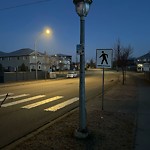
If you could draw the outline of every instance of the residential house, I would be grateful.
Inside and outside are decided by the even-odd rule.
[[[37,70],[48,70],[49,66],[49,59],[47,55],[36,51],[29,48],[25,48],[23,49],[18,50],[8,53],[0,52],[0,63],[2,67],[3,67],[5,71],[29,71],[36,70],[36,66],[37,68]]]
[[[136,63],[137,61],[137,71],[139,72],[143,71],[143,65],[146,64],[150,64],[150,52],[148,52],[148,53],[143,55],[139,57],[138,56]]]
[[[54,70],[70,70],[71,68],[72,60],[72,56],[68,55],[61,54],[57,54],[55,55],[51,55],[50,58],[50,65],[53,71]]]

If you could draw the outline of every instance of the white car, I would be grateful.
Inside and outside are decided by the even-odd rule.
[[[75,72],[69,72],[66,77],[69,78],[75,78],[79,75]]]

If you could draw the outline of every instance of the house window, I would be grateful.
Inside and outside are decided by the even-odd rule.
[[[8,61],[12,60],[11,59],[11,57],[8,57]]]
[[[23,60],[27,60],[27,56],[23,56]]]
[[[17,60],[19,60],[19,56],[18,55]]]

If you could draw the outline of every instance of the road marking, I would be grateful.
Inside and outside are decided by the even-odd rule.
[[[7,95],[8,94],[8,96],[10,96],[14,94],[15,93],[5,93],[6,94],[1,94],[0,97],[3,97]]]
[[[45,95],[38,95],[36,96],[35,96],[24,99],[13,102],[7,103],[0,106],[2,107],[7,107],[18,104],[26,102],[40,98],[47,96]]]
[[[42,101],[31,104],[21,107],[22,108],[30,109],[44,104],[57,100],[63,98],[63,96],[55,96],[57,97],[53,97],[48,99],[42,100]]]
[[[18,98],[28,96],[30,94],[20,94],[22,95],[12,96],[7,97],[7,99],[6,100]],[[4,99],[5,98],[1,98],[0,101],[3,101]]]
[[[50,107],[46,109],[43,110],[47,111],[56,111],[62,108],[75,102],[79,100],[79,98],[77,97],[70,99],[66,101],[56,105],[52,107]]]

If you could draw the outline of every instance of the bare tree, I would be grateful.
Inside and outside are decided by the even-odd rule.
[[[116,68],[118,72],[120,67],[121,68],[123,77],[122,82],[123,86],[125,84],[126,76],[126,71],[128,60],[133,51],[133,47],[132,49],[131,45],[129,45],[126,47],[122,46],[120,40],[118,40],[114,49],[115,51],[115,56]]]
[[[91,68],[96,68],[96,65],[93,59],[91,59],[89,65]]]

